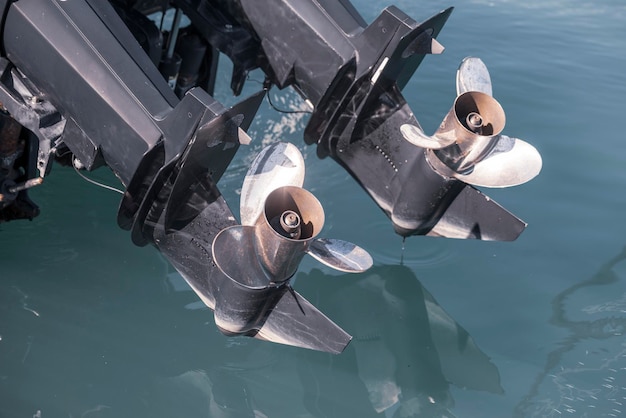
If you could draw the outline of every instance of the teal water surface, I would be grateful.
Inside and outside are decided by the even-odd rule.
[[[347,173],[329,159],[321,160],[301,141],[306,115],[278,113],[264,103],[249,132],[254,143],[241,149],[219,187],[234,210],[240,205],[238,192],[249,162],[264,145],[279,140],[293,141],[302,151],[308,168],[305,186],[325,205],[326,221],[322,236],[349,240],[367,249],[376,260],[373,269],[361,275],[339,274],[305,257],[293,287],[355,337],[344,353],[336,356],[242,338],[224,337],[215,327],[212,314],[153,247],[137,248],[115,220],[120,195],[88,184],[68,168],[55,167],[45,184],[30,193],[43,212],[35,221],[0,224],[0,417],[271,417],[626,417],[626,140],[623,127],[626,110],[626,4],[621,0],[588,2],[560,0],[539,1],[481,0],[458,2],[402,0],[394,4],[420,22],[450,5],[456,7],[438,39],[447,48],[441,56],[428,56],[403,92],[426,132],[433,132],[454,101],[456,67],[465,56],[479,56],[490,69],[495,95],[507,114],[506,134],[527,140],[541,152],[544,164],[541,174],[530,183],[512,188],[483,191],[530,225],[516,242],[502,243],[411,237],[403,244],[384,215]],[[271,90],[275,105],[291,110],[303,105],[293,90]],[[353,1],[368,23],[389,3],[377,0]],[[232,104],[226,60],[216,98]],[[104,168],[90,175],[111,185],[116,179]],[[247,90],[258,87],[250,80]]]

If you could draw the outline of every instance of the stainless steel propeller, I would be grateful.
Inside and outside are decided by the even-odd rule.
[[[315,238],[324,225],[324,213],[321,204],[311,193],[303,189],[305,170],[304,160],[298,148],[290,143],[279,142],[266,147],[253,161],[243,182],[240,207],[242,225],[259,227],[269,236],[278,235],[280,241],[304,243],[304,251],[322,263],[337,270],[345,272],[363,272],[373,265],[372,257],[363,249],[352,243],[337,239]],[[273,219],[287,214],[300,218],[302,234],[299,238],[283,236],[284,226],[279,227],[272,223]],[[306,228],[311,228],[309,233],[305,234]],[[275,268],[268,267],[270,271]]]
[[[522,184],[532,179],[541,171],[542,161],[540,154],[533,146],[523,140],[500,134],[505,124],[505,115],[501,106],[492,96],[492,86],[489,72],[480,58],[468,57],[463,60],[457,72],[456,79],[457,96],[452,107],[435,133],[431,137],[425,134],[421,127],[409,124],[402,125],[400,130],[405,139],[415,145],[426,149],[427,159],[435,171],[446,177],[453,177],[471,185],[490,187],[507,187]]]
[[[240,208],[242,224],[228,227],[220,231],[213,240],[212,247],[213,260],[223,276],[220,298],[216,297],[215,320],[221,331],[240,334],[259,328],[259,323],[288,288],[289,279],[294,275],[304,255],[309,254],[327,266],[345,272],[363,272],[373,265],[373,260],[367,252],[354,244],[342,240],[317,238],[324,225],[324,212],[321,204],[311,193],[302,188],[304,177],[304,160],[298,149],[290,143],[276,143],[264,149],[256,158],[250,167],[243,183]]]

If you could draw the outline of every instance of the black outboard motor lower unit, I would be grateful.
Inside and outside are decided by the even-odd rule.
[[[250,141],[246,131],[269,87],[293,87],[313,108],[304,133],[305,143],[315,145],[320,158],[329,156],[346,169],[386,213],[398,234],[513,241],[526,225],[472,186],[503,187],[523,183],[538,174],[542,159],[533,147],[521,140],[503,135],[504,113],[492,94],[488,70],[478,58],[466,58],[457,72],[457,99],[439,129],[431,136],[425,134],[400,92],[426,55],[444,51],[435,39],[453,9],[449,8],[419,24],[392,5],[368,25],[347,0],[134,0],[126,1],[0,0],[0,221],[36,218],[40,208],[28,198],[28,189],[43,183],[54,161],[88,171],[107,165],[125,187],[117,218],[120,227],[130,231],[132,241],[139,246],[152,244],[165,256],[215,314],[217,326],[226,334],[247,336],[334,353],[342,352],[351,337],[291,288],[290,280],[306,253],[329,267],[348,272],[362,272],[373,264],[366,251],[344,240],[318,238],[324,218],[320,203],[303,188],[304,160],[295,146],[278,142],[263,150],[250,167],[243,188],[238,222],[216,186],[240,145]],[[230,87],[239,96],[250,71],[259,68],[266,74],[264,89],[227,109],[212,97],[219,55],[225,55],[234,63]],[[167,10],[173,11],[171,27],[163,27]]]

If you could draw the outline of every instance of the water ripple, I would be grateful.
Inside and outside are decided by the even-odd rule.
[[[373,248],[367,249],[372,256],[376,264],[392,265],[395,264],[403,264],[410,267],[433,267],[449,265],[456,258],[457,254],[445,240],[436,238],[415,236],[406,238],[403,243],[403,238],[395,234],[389,234],[390,224],[389,219],[381,217],[378,221],[367,223],[362,233],[367,236],[374,236],[383,237],[384,241]]]

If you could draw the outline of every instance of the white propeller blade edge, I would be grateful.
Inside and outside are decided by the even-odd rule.
[[[360,247],[352,243],[346,241],[335,239],[314,239],[311,243],[307,252],[314,258],[323,264],[339,271],[351,273],[358,273],[363,272],[370,268],[373,264],[373,260],[369,253]]]
[[[446,141],[435,136],[428,136],[422,131],[420,127],[410,124],[403,124],[400,128],[401,133],[406,140],[416,146],[427,149],[440,149],[448,146],[455,142],[451,140]]]
[[[490,75],[486,66],[481,59],[474,57],[466,57],[461,63],[457,71],[456,80],[456,84],[457,96],[467,92],[477,91],[493,96],[492,89],[492,85]]]
[[[505,151],[495,150],[484,159],[476,164],[471,172],[467,174],[460,174],[450,169],[435,157],[428,160],[435,170],[446,176],[455,178],[469,184],[482,187],[501,188],[519,185],[527,182],[538,175],[542,167],[542,160],[541,156],[535,147],[523,140],[501,135],[501,141],[512,145]]]

